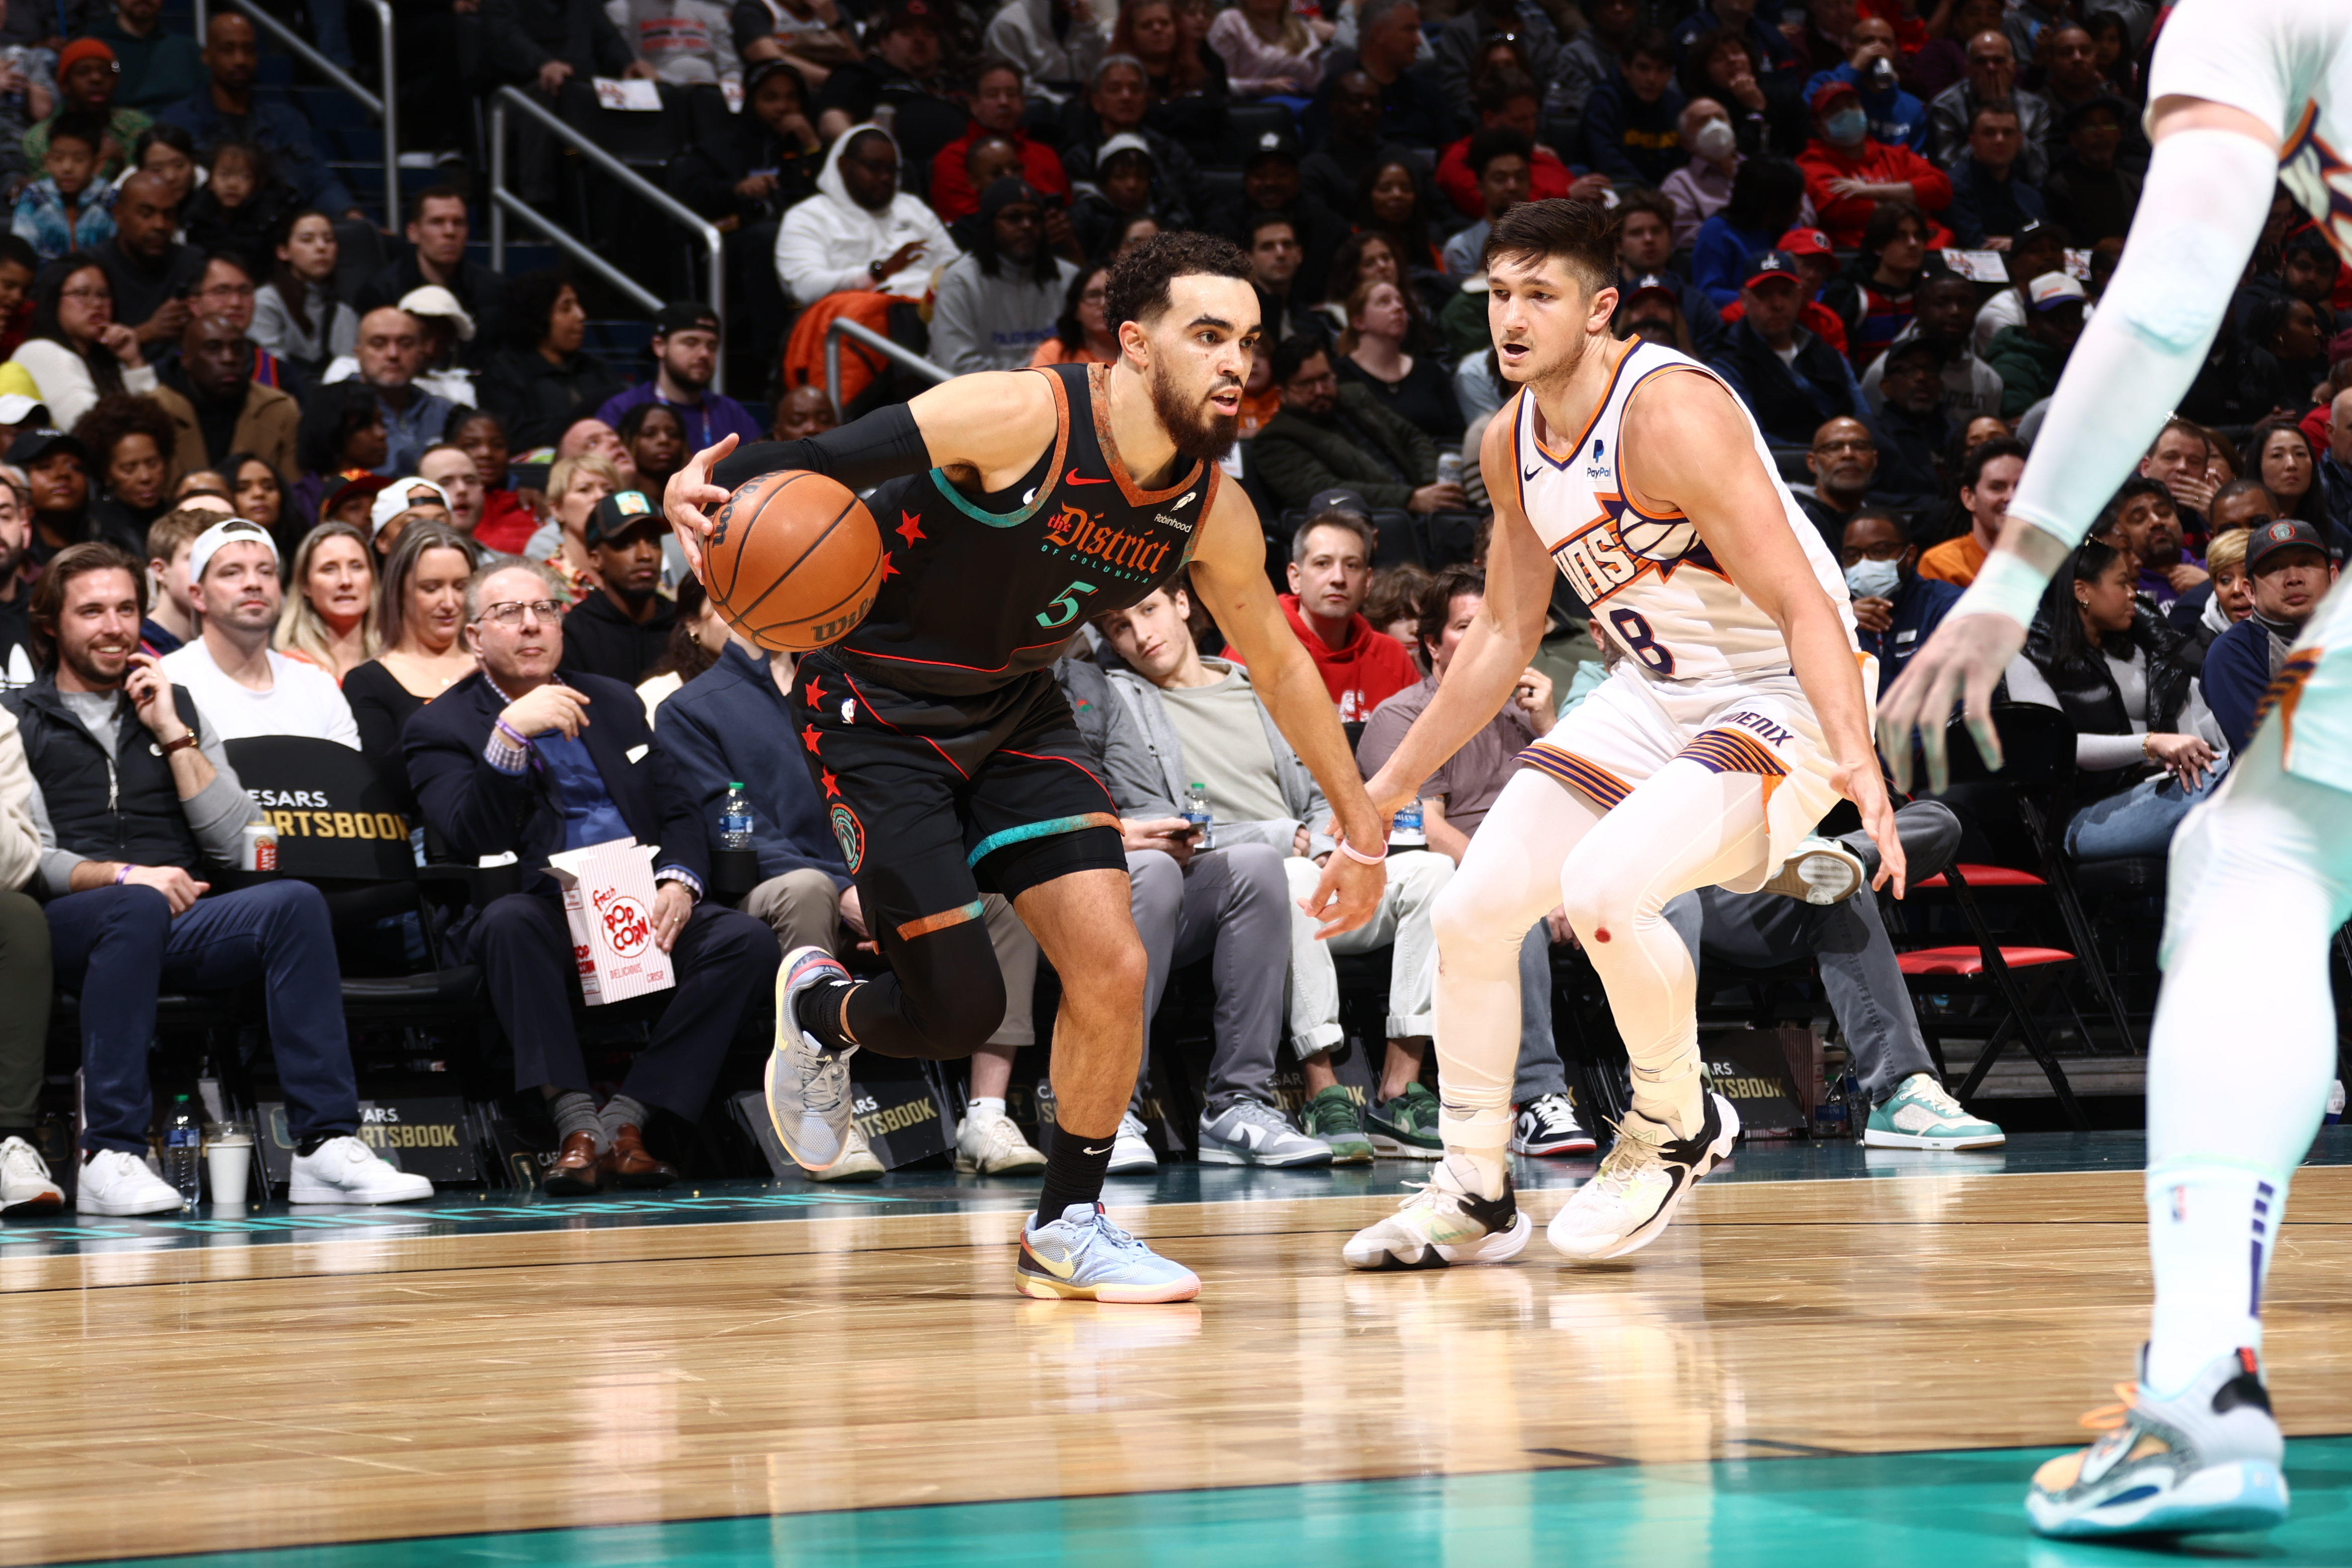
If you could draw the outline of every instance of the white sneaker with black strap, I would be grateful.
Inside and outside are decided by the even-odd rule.
[[[1534,1099],[1518,1109],[1509,1146],[1514,1154],[1540,1157],[1592,1153],[1598,1146],[1593,1136],[1580,1126],[1568,1094],[1556,1092]]]
[[[1532,1234],[1532,1222],[1517,1207],[1515,1191],[1507,1176],[1501,1195],[1490,1200],[1467,1191],[1456,1176],[1452,1157],[1439,1160],[1428,1184],[1418,1185],[1393,1214],[1357,1233],[1343,1247],[1343,1261],[1351,1268],[1370,1271],[1428,1269],[1463,1264],[1504,1262],[1518,1255]]]
[[[1624,1256],[1647,1245],[1660,1235],[1693,1186],[1729,1155],[1740,1125],[1736,1110],[1723,1096],[1710,1092],[1705,1095],[1706,1115],[1701,1127],[1688,1138],[1675,1139],[1668,1127],[1631,1110],[1617,1126],[1616,1138],[1594,1178],[1578,1189],[1549,1223],[1547,1238],[1564,1255],[1580,1261],[1597,1261]]]

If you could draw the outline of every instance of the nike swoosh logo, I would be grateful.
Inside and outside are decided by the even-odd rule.
[[[1540,471],[1540,467],[1525,470],[1522,475],[1523,480],[1531,480],[1538,475]]]
[[[1083,478],[1074,467],[1066,477],[1066,483],[1074,486],[1107,484],[1111,481],[1107,478]]]
[[[1032,1262],[1058,1279],[1068,1279],[1075,1276],[1076,1268],[1075,1259],[1055,1259],[1048,1257],[1024,1242],[1024,1251]]]
[[[1082,1152],[1088,1156],[1108,1152],[1116,1145],[1111,1145],[1101,1148],[1082,1147]]]

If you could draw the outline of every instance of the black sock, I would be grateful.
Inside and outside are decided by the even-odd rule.
[[[839,1051],[856,1043],[848,1038],[844,1029],[844,1011],[847,998],[856,988],[856,983],[838,980],[824,980],[805,988],[794,998],[794,1020],[827,1051]]]
[[[1074,1204],[1091,1205],[1098,1203],[1116,1141],[1115,1134],[1106,1134],[1098,1147],[1056,1122],[1049,1152],[1036,1217],[1037,1227],[1060,1221],[1066,1207]]]
[[[316,1153],[325,1142],[343,1134],[333,1132],[313,1133],[302,1139],[297,1144],[296,1152],[299,1156],[307,1157]]]

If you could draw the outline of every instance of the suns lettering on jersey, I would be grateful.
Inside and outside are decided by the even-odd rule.
[[[1552,552],[1556,563],[1587,606],[1597,605],[1640,575],[1644,566],[1626,546],[1622,534],[1622,519],[1626,504],[1621,495],[1608,493],[1595,498],[1604,510]]]
[[[2315,219],[2340,256],[2352,258],[2352,167],[2316,132],[2317,105],[2309,103],[2282,149],[2279,177],[2298,206]]]

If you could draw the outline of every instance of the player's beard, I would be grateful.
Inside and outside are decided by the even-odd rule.
[[[1230,452],[1238,438],[1238,416],[1213,413],[1205,397],[1229,384],[1239,390],[1239,384],[1224,378],[1214,383],[1198,398],[1190,397],[1173,384],[1166,371],[1155,366],[1148,378],[1147,386],[1153,410],[1169,435],[1180,458],[1194,461],[1219,462]]]

